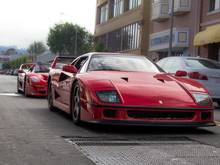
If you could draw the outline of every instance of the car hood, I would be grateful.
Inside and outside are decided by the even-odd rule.
[[[178,80],[174,77],[170,75],[166,74],[161,74],[141,72],[104,72],[91,72],[85,75],[89,86],[94,92],[100,90],[117,90],[120,96],[122,104],[128,106],[155,106],[178,107],[185,107],[187,106],[192,107],[196,105],[190,93],[190,90],[196,91],[200,91],[207,92],[198,85],[193,85],[194,81],[188,84],[187,81]]]

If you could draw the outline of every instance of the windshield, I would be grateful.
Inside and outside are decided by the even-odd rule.
[[[33,64],[23,64],[21,68],[23,70],[28,71]]]
[[[186,66],[194,69],[202,69],[206,68],[213,69],[220,69],[220,63],[218,63],[213,61],[202,59],[186,59],[185,62]]]
[[[49,71],[49,66],[44,64],[36,64],[35,69],[34,67],[34,72],[37,73],[48,73]]]
[[[94,56],[93,56],[90,62],[88,67],[88,71],[101,71],[105,70],[114,71],[120,71],[139,72],[156,72],[156,73],[160,72],[160,70],[156,65],[146,58],[141,56],[136,56],[118,55],[96,55]]]

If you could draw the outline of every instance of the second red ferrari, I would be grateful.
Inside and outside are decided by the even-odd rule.
[[[49,68],[47,65],[39,63],[35,64],[29,64],[28,63],[29,68],[25,70],[25,69],[20,68],[18,72],[17,88],[18,92],[22,92],[26,95],[24,96],[40,96],[44,97],[47,96],[47,84]],[[26,65],[28,64],[23,64],[22,66]]]

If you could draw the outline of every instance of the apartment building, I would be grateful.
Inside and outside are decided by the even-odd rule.
[[[170,18],[171,4],[172,0],[97,0],[97,9],[95,33],[96,40],[104,44],[108,51],[115,52],[125,52],[145,55],[156,61],[164,57],[168,56],[171,22]],[[219,31],[220,27],[220,0],[174,0],[174,17],[172,41],[172,45],[173,49],[172,54],[174,56],[200,56],[220,61],[220,35]]]
[[[199,5],[201,0],[174,0],[174,15],[172,47],[173,47],[172,56],[198,56],[198,48],[194,47],[193,43],[195,34],[197,34],[199,30],[200,16],[200,9]],[[164,57],[168,56],[169,43],[171,23],[170,16],[171,6],[172,0],[153,0],[152,3],[151,17],[150,34],[149,49],[150,55],[152,59],[158,60]]]
[[[96,41],[101,43],[105,46],[108,51],[115,52],[119,52],[139,54],[147,55],[148,51],[149,40],[148,35],[149,37],[150,4],[150,0],[97,0],[97,7],[96,22],[95,33]]]
[[[199,54],[204,57],[220,61],[220,0],[200,0],[200,10],[201,8],[200,24],[199,26],[200,32],[196,34],[194,41],[194,45],[198,47],[199,47]]]

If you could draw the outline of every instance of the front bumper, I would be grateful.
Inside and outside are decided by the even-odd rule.
[[[38,85],[32,85],[30,88],[30,95],[40,97],[46,97],[48,95],[47,90],[47,86],[45,85],[46,86]]]
[[[188,108],[171,108],[165,107],[167,108],[161,107],[131,107],[97,106],[90,106],[89,110],[92,115],[88,120],[88,117],[85,121],[93,123],[105,124],[114,125],[134,125],[153,126],[178,127],[202,127],[215,126],[214,119],[214,111],[212,108],[208,109]]]

